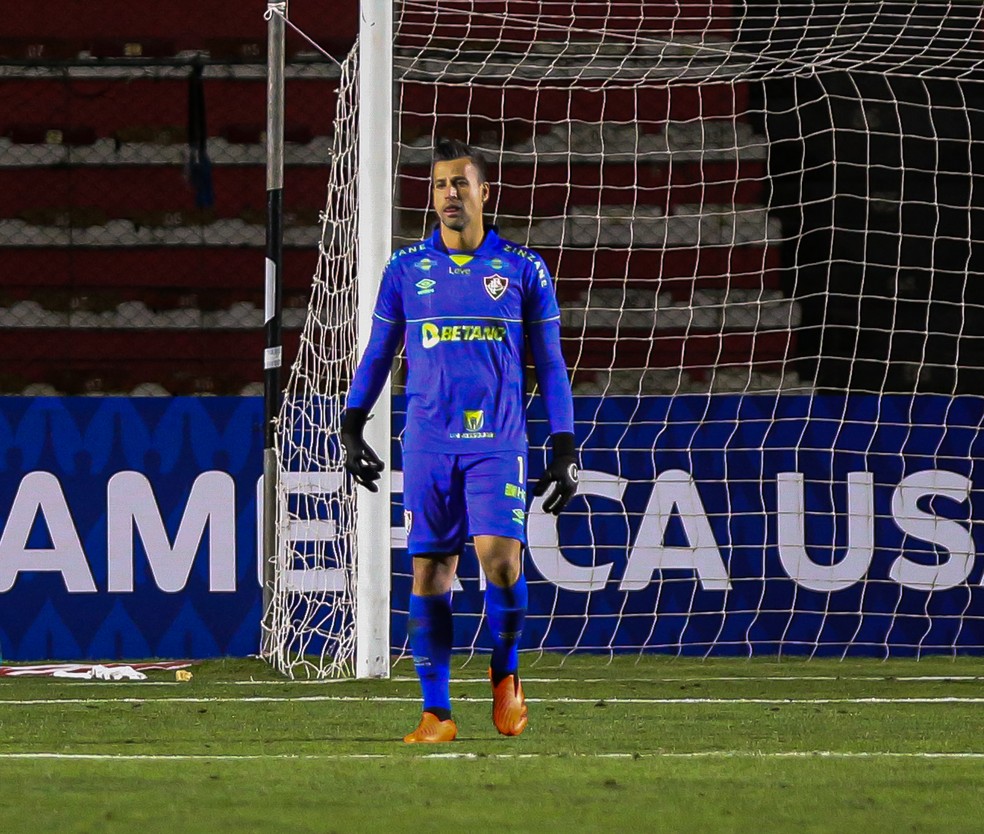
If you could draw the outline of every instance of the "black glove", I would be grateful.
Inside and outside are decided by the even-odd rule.
[[[384,465],[375,453],[366,443],[363,438],[363,430],[368,418],[368,412],[361,408],[347,408],[343,415],[340,438],[345,455],[344,467],[357,482],[372,492],[378,492],[378,487],[374,482],[378,480]]]
[[[549,465],[535,486],[533,492],[535,496],[542,496],[553,483],[553,489],[543,503],[543,511],[556,515],[560,513],[577,491],[578,477],[578,470],[573,433],[562,432],[551,435],[552,451]]]

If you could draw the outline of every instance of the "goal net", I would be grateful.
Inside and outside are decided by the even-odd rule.
[[[456,136],[484,149],[493,163],[489,218],[504,237],[539,251],[552,270],[562,311],[563,345],[572,377],[582,469],[581,493],[558,521],[531,506],[526,566],[531,604],[522,646],[528,650],[742,654],[911,655],[980,650],[984,643],[984,598],[973,530],[979,518],[984,380],[984,187],[984,27],[979,3],[823,2],[797,3],[475,0],[405,0],[396,7],[394,248],[427,235],[430,151],[438,136]],[[323,341],[294,367],[288,400],[315,401],[331,419],[299,435],[294,416],[281,427],[282,439],[321,471],[338,472],[333,399],[343,394],[351,364],[318,296],[345,291],[350,261],[337,249],[319,271],[311,313]],[[483,582],[471,549],[462,560],[454,601],[456,648],[479,652],[491,646],[482,624]],[[402,472],[397,446],[393,450],[393,638],[399,654],[405,634],[411,569],[398,516]],[[534,388],[530,388],[530,484],[545,465],[546,421]],[[305,610],[345,611],[344,590],[303,597]],[[395,371],[393,434],[403,430],[402,367]],[[333,652],[349,645],[331,626],[324,635]],[[337,135],[350,128],[353,114],[342,105]],[[346,518],[354,511],[344,491],[337,500]]]

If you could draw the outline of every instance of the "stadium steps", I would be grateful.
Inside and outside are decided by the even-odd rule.
[[[496,188],[492,201],[497,217],[530,217],[542,220],[572,215],[589,217],[601,207],[624,207],[629,215],[634,205],[660,208],[664,213],[701,200],[710,205],[731,202],[741,205],[761,204],[765,172],[761,162],[742,165],[729,163],[685,163],[679,166],[653,165],[637,178],[632,165],[584,166],[544,166],[533,170],[517,166],[504,166],[501,171],[502,186]],[[183,169],[177,166],[86,166],[62,167],[23,166],[0,168],[0,191],[6,195],[0,206],[0,217],[23,217],[26,211],[73,204],[103,211],[108,218],[129,218],[134,212],[165,211],[194,207],[194,195]],[[214,212],[218,218],[239,217],[247,207],[263,209],[265,198],[265,169],[259,165],[213,165]],[[285,172],[285,197],[288,206],[316,212],[324,206],[327,174],[324,166],[288,167]],[[430,194],[429,179],[421,168],[411,177],[401,177],[401,200],[404,204],[427,206]],[[423,222],[427,209],[405,211],[408,221]],[[568,190],[564,179],[570,176],[573,187]],[[535,185],[528,181],[533,175],[539,180]],[[134,188],[134,178],[139,178],[140,188]]]
[[[144,383],[155,382],[170,394],[214,393],[235,395],[262,378],[263,333],[260,329],[150,328],[21,327],[0,329],[0,350],[7,361],[0,375],[0,390],[20,392],[32,384],[45,384],[62,394],[108,393],[128,393]],[[297,351],[299,336],[297,330],[284,333],[285,360],[290,361]]]
[[[690,0],[684,3],[648,3],[641,6],[614,7],[591,0],[574,0],[557,9],[558,26],[552,29],[547,27],[537,30],[537,42],[569,41],[571,31],[604,31],[629,35],[681,35],[730,37],[732,26],[732,0]],[[506,11],[516,11],[507,0],[487,0],[482,6],[480,16],[451,8],[440,9],[436,21],[432,8],[417,10],[411,5],[404,9],[401,28],[406,42],[459,44],[470,39],[478,42],[529,45],[531,32],[521,22],[505,19]]]
[[[46,131],[73,125],[94,131],[96,139],[110,139],[122,142],[136,129],[147,131],[144,139],[153,138],[154,131],[169,144],[184,135],[188,120],[188,66],[162,72],[160,77],[132,76],[133,70],[120,70],[110,77],[78,77],[58,75],[23,78],[7,77],[0,81],[0,98],[4,103],[1,135],[12,125],[25,125],[40,133],[38,144],[44,144]],[[204,80],[208,136],[222,138],[232,128],[243,125],[260,127],[266,108],[266,90],[260,66],[254,77],[219,77],[219,68]],[[337,70],[329,66],[319,69],[321,77],[289,78],[286,83],[285,122],[294,135],[302,131],[311,137],[331,135],[337,84]],[[259,132],[253,132],[251,141],[259,142]]]
[[[684,162],[679,164],[642,158],[633,162],[599,164],[571,162],[524,165],[512,163],[503,164],[492,178],[497,182],[490,201],[495,214],[543,219],[565,215],[581,206],[660,206],[665,213],[680,205],[701,202],[712,204],[729,202],[743,205],[762,204],[764,196],[765,164],[759,161]],[[401,204],[405,206],[427,206],[430,198],[429,166],[408,166],[401,169],[399,183]],[[405,209],[410,217],[415,210]]]
[[[121,4],[107,0],[67,3],[62,0],[36,0],[18,9],[17,15],[9,15],[4,24],[4,39],[9,42],[54,44],[62,42],[85,47],[95,43],[119,45],[168,41],[174,54],[188,50],[215,49],[222,53],[216,57],[232,59],[238,50],[246,49],[249,58],[264,58],[266,50],[266,26],[261,5],[245,5],[239,0],[172,0],[166,4],[143,3]],[[327,15],[320,0],[291,0],[290,17],[301,29],[333,54],[344,54],[357,35],[358,4],[336,4]],[[288,29],[289,50],[311,49],[297,36]]]
[[[574,376],[589,375],[615,368],[635,369],[654,368],[684,368],[692,376],[704,375],[717,367],[753,365],[760,370],[767,370],[770,366],[779,367],[790,354],[793,337],[790,331],[782,329],[757,333],[743,332],[691,332],[679,331],[654,334],[640,330],[635,335],[619,332],[617,336],[612,328],[585,328],[562,337],[562,347],[569,366],[574,369]]]

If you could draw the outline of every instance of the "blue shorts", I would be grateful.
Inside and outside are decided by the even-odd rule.
[[[424,452],[404,452],[404,518],[410,555],[433,553],[461,554],[468,535],[490,535],[509,537],[526,544],[526,485],[527,453],[510,452],[453,455]]]

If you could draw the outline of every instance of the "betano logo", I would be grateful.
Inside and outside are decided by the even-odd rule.
[[[430,349],[443,342],[470,342],[474,341],[489,342],[501,342],[505,339],[506,327],[501,325],[482,325],[458,324],[438,326],[431,322],[426,322],[422,325],[421,332],[422,345],[426,349]]]

